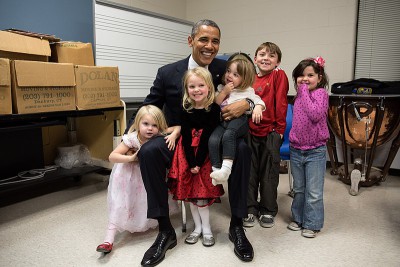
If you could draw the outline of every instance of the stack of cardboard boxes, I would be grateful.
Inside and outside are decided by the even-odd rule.
[[[48,40],[0,30],[0,114],[21,114],[47,112],[77,110],[97,109],[120,106],[119,72],[117,67],[101,67],[94,64],[92,45],[88,43],[72,42],[60,42],[50,44]]]

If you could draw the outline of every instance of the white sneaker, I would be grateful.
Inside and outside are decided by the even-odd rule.
[[[317,234],[319,231],[316,230],[304,229],[302,231],[302,236],[308,238],[315,238]]]
[[[274,216],[270,215],[261,215],[259,218],[260,225],[265,228],[270,228],[274,226]]]
[[[255,217],[256,218],[253,214],[248,214],[248,217],[244,219],[243,220],[243,226],[246,227],[251,227],[255,226],[256,222],[255,219],[256,221]]]
[[[298,231],[302,229],[300,225],[297,223],[293,221],[286,227],[289,229],[293,231]]]

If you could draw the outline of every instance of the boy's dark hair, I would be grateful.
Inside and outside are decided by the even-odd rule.
[[[264,42],[258,47],[255,53],[255,56],[257,56],[257,54],[260,50],[265,49],[271,53],[276,53],[278,56],[278,63],[280,63],[282,58],[282,53],[279,47],[275,44],[271,42]]]
[[[315,62],[316,61],[312,58],[308,58],[303,60],[295,67],[295,68],[292,73],[292,75],[294,83],[295,88],[297,89],[297,78],[303,75],[304,69],[309,66],[311,66],[317,74],[321,76],[321,80],[317,85],[318,88],[322,88],[329,89],[329,82],[328,77],[325,71],[324,67]]]

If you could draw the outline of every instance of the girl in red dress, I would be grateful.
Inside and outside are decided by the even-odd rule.
[[[176,148],[169,173],[168,186],[175,199],[190,202],[190,207],[195,226],[194,230],[184,241],[189,244],[195,244],[201,236],[202,242],[204,246],[211,246],[215,244],[215,240],[212,233],[209,218],[209,208],[215,201],[219,201],[219,197],[224,194],[222,185],[213,186],[210,176],[212,167],[208,155],[208,141],[211,134],[220,121],[220,109],[218,105],[214,103],[214,88],[211,73],[206,69],[201,67],[197,67],[186,72],[183,78],[184,93],[181,132],[181,137]]]

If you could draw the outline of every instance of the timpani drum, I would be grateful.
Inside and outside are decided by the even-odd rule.
[[[357,150],[363,154],[363,179],[360,183],[360,186],[369,186],[373,184],[384,180],[400,146],[399,134],[400,130],[400,95],[347,95],[331,94],[329,99],[328,123],[331,136],[328,145],[328,150],[333,169],[332,174],[339,174],[339,179],[350,185],[349,168],[354,166],[348,159],[348,152],[350,149],[351,155]],[[372,167],[375,154],[376,148],[394,139],[392,146],[382,171]],[[339,163],[337,158],[335,136],[341,141],[344,165],[337,169]]]

